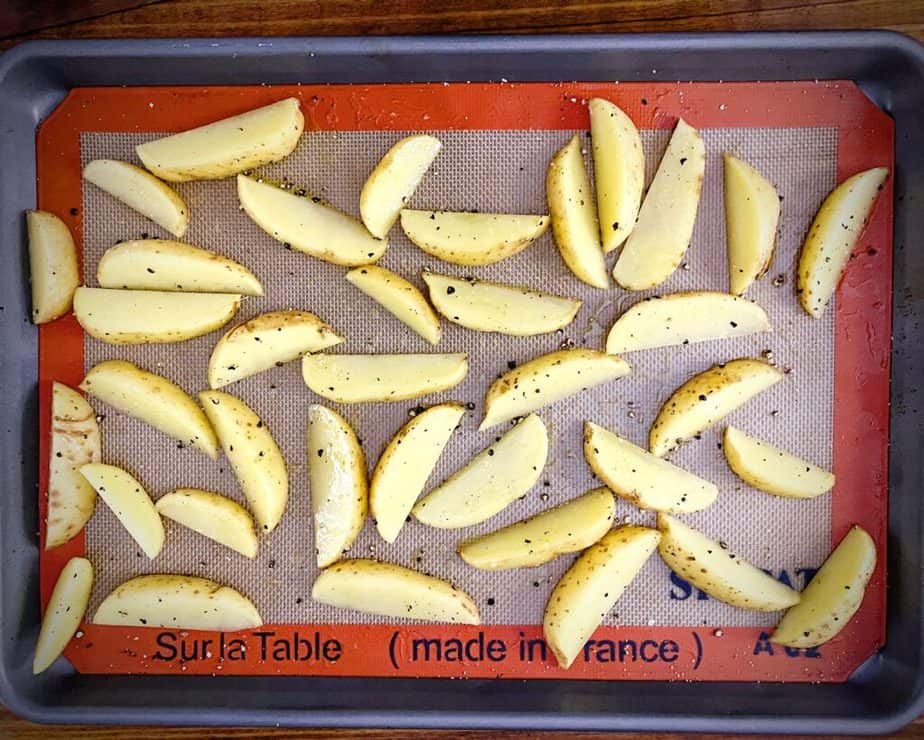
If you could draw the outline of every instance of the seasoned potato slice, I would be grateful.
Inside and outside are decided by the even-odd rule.
[[[37,675],[47,669],[61,654],[77,630],[86,611],[90,596],[93,579],[93,569],[90,561],[84,558],[76,557],[69,560],[60,573],[45,610],[33,660],[33,674]]]
[[[155,508],[161,515],[182,525],[251,559],[256,556],[258,544],[252,517],[240,504],[219,494],[198,489],[182,488],[163,495],[155,504]]]
[[[390,313],[430,343],[435,345],[439,342],[441,331],[439,318],[427,302],[420,290],[402,277],[384,268],[372,265],[355,268],[346,274],[346,279],[378,303]]]
[[[26,213],[29,252],[32,310],[32,322],[38,325],[54,320],[71,310],[73,295],[80,282],[75,245],[70,231],[61,219],[48,212],[33,210]]]

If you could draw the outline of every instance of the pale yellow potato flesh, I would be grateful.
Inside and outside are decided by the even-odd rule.
[[[458,427],[465,412],[464,405],[450,402],[434,406],[418,414],[404,425],[386,446],[373,472],[370,489],[370,502],[371,512],[380,535],[389,543],[394,542],[424,487],[452,434]]]
[[[485,417],[478,429],[483,430],[551,404],[606,382],[626,376],[630,371],[628,364],[619,357],[587,349],[580,348],[556,351],[533,359],[505,373],[492,383],[485,396]]]
[[[417,134],[402,139],[393,145],[366,179],[360,195],[360,212],[363,223],[372,235],[379,238],[384,238],[397,220],[400,212],[409,201],[422,179],[441,149],[441,142],[431,135]]]
[[[29,257],[32,312],[31,317],[34,324],[43,324],[58,318],[71,310],[73,295],[80,282],[75,245],[70,231],[61,219],[55,215],[44,211],[31,210],[26,212]]]
[[[308,412],[307,451],[315,546],[318,567],[326,567],[342,557],[359,535],[369,508],[367,474],[365,457],[355,432],[347,420],[335,411],[320,405],[311,405]]]
[[[83,168],[83,178],[132,209],[154,222],[179,239],[185,234],[189,219],[189,209],[179,194],[163,182],[143,169],[129,163],[115,160],[101,159],[92,161]]]
[[[33,659],[33,675],[40,674],[53,664],[61,654],[76,632],[86,611],[90,596],[93,580],[93,569],[89,560],[81,557],[74,557],[67,562],[58,577],[44,613]]]
[[[195,401],[177,384],[162,376],[147,371],[129,362],[121,360],[109,360],[95,365],[86,375],[80,385],[81,389],[118,410],[142,421],[185,445],[192,445],[213,459],[218,457],[218,440],[207,418]]]
[[[559,665],[568,669],[581,652],[585,644],[642,568],[657,547],[661,536],[657,530],[634,525],[625,525],[610,531],[581,555],[559,581],[549,597],[543,620],[544,636]]]
[[[281,160],[295,149],[304,128],[304,118],[297,98],[291,97],[253,110],[136,146],[136,152],[146,168],[162,179],[173,182],[222,179],[253,168]]]
[[[640,134],[632,121],[616,104],[601,98],[593,98],[588,103],[594,164],[598,219],[600,224],[601,240],[604,252],[611,252],[622,244],[634,228],[641,201],[645,176],[645,162]]]
[[[499,333],[514,336],[530,336],[555,331],[571,323],[582,305],[582,301],[545,293],[523,286],[472,279],[462,279],[425,271],[422,276],[428,287],[431,301],[439,313],[452,322],[473,330]]]
[[[580,137],[576,134],[551,160],[547,172],[546,189],[554,238],[564,262],[575,276],[592,287],[604,289],[610,287],[600,237],[596,206],[591,189],[583,158]]]
[[[534,567],[548,562],[561,555],[585,549],[601,538],[611,528],[615,512],[615,503],[612,493],[607,488],[598,488],[558,506],[540,513],[526,520],[508,526],[491,533],[463,541],[458,548],[459,556],[471,566],[484,570],[499,570],[524,567]]]
[[[545,425],[537,415],[531,414],[507,431],[500,439],[474,457],[462,468],[418,502],[412,510],[413,516],[425,524],[440,528],[459,528],[482,522],[497,514],[529,490],[539,478],[547,460],[549,440]]]
[[[658,527],[662,534],[658,552],[668,567],[688,582],[714,598],[734,606],[755,611],[770,612],[788,608],[799,602],[800,597],[798,593],[750,563],[735,555],[729,546],[714,540],[671,516],[662,513],[658,515]]]
[[[836,187],[826,198],[817,212],[803,245],[797,270],[797,290],[801,304],[808,314],[816,318],[820,317],[835,291],[852,252],[868,221],[874,205],[889,173],[888,168],[878,167],[855,174]]]
[[[828,642],[843,630],[861,606],[867,585],[876,567],[877,556],[875,543],[868,533],[858,525],[854,525],[836,548],[832,552],[801,594],[800,602],[787,611],[773,632],[771,642],[795,648],[813,648]]]
[[[360,221],[309,196],[297,195],[293,192],[245,175],[237,175],[237,191],[240,203],[247,215],[271,237],[289,247],[332,264],[352,266],[374,263],[381,258],[388,246],[387,240],[374,237],[368,232]]]
[[[365,294],[374,300],[396,318],[433,345],[439,342],[441,334],[440,320],[419,289],[402,277],[387,269],[374,265],[355,268],[346,274],[346,279]]]
[[[705,171],[705,150],[703,141],[698,131],[680,118],[639,211],[637,223],[625,243],[613,271],[613,277],[620,286],[628,290],[643,290],[651,288],[666,280],[682,262],[693,233]]]
[[[771,387],[783,378],[783,373],[768,363],[754,359],[742,358],[718,365],[696,375],[679,387],[663,405],[649,432],[649,451],[653,454],[662,457],[684,442],[690,440],[717,423],[730,413],[743,405],[759,393]]]
[[[51,440],[49,456],[49,470],[45,549],[49,550],[67,542],[80,532],[93,513],[96,500],[96,491],[80,473],[80,468],[86,464],[99,462],[101,458],[100,432],[94,410],[80,394],[62,383],[53,382],[51,416]]]
[[[163,495],[155,504],[155,508],[161,515],[182,525],[251,559],[257,555],[258,541],[254,529],[253,519],[243,506],[232,500],[214,492],[189,488],[181,488]]]
[[[323,570],[316,579],[312,589],[312,599],[321,603],[389,617],[429,622],[478,625],[481,621],[478,608],[469,596],[449,583],[398,565],[366,559],[343,560]]]
[[[344,341],[333,329],[315,314],[299,310],[284,310],[260,314],[226,332],[215,346],[209,359],[208,374],[209,386],[213,389],[218,389],[258,373],[297,359],[308,353],[321,351]]]

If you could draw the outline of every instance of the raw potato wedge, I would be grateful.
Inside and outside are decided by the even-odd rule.
[[[354,430],[340,414],[323,406],[313,404],[309,409],[307,435],[310,490],[314,524],[314,536],[318,568],[323,568],[338,560],[354,542],[364,523],[368,508],[368,489],[365,457]]]
[[[680,118],[639,211],[637,223],[627,240],[613,270],[613,275],[619,285],[628,290],[643,290],[651,288],[666,280],[680,264],[690,243],[695,223],[705,170],[705,150],[703,141],[698,131]]]
[[[714,598],[734,606],[755,611],[775,611],[788,608],[799,602],[800,594],[758,568],[729,551],[728,546],[714,540],[669,515],[658,514],[658,527],[662,534],[658,552],[669,568],[689,582]]]
[[[287,246],[309,255],[337,265],[352,266],[374,263],[381,258],[388,246],[387,240],[374,238],[359,221],[309,196],[303,196],[245,175],[237,175],[237,191],[240,202],[247,215],[270,236]]]
[[[370,508],[380,535],[389,543],[394,542],[441,455],[452,434],[459,425],[466,408],[459,403],[445,403],[430,408],[418,414],[403,426],[385,448],[373,473],[370,489]]]
[[[588,349],[567,349],[540,356],[504,374],[492,383],[485,397],[485,417],[478,429],[483,430],[517,417],[521,416],[608,381],[629,375],[630,368],[621,358]]]
[[[256,556],[258,545],[252,517],[240,504],[219,494],[198,489],[182,488],[163,495],[155,504],[155,508],[161,515],[182,525],[251,559]]]
[[[84,331],[100,340],[112,344],[172,343],[188,340],[208,333],[228,323],[240,307],[241,296],[237,294],[188,293],[91,288],[83,286],[77,289],[74,296],[74,314]]]
[[[233,632],[263,626],[262,618],[252,602],[236,590],[205,578],[168,574],[137,576],[116,587],[101,603],[92,619],[95,624],[138,627],[142,626],[175,629]]]
[[[31,210],[26,212],[31,283],[32,320],[35,325],[49,322],[71,311],[73,295],[80,282],[75,245],[70,231],[63,221],[55,215],[44,211]]]
[[[545,425],[537,415],[533,414],[525,418],[507,432],[497,441],[470,460],[467,464],[415,505],[411,513],[424,524],[440,528],[459,528],[482,522],[492,517],[528,491],[538,480],[546,463],[548,452],[548,435]]]
[[[602,539],[584,552],[558,582],[547,603],[543,621],[544,636],[561,668],[569,668],[581,652],[585,644],[645,564],[658,545],[661,537],[659,532],[650,528],[633,525],[624,525],[607,533]]]
[[[298,99],[291,97],[275,103],[189,130],[139,145],[135,151],[146,168],[162,179],[173,182],[221,179],[260,166],[281,160],[294,150],[303,131],[304,120]]]
[[[671,513],[683,513],[701,510],[710,506],[718,496],[718,490],[715,485],[664,460],[633,444],[598,425],[588,421],[584,423],[583,447],[586,460],[597,477],[620,497],[641,508]]]
[[[553,158],[549,164],[546,181],[547,197],[550,209],[553,235],[563,260],[575,276],[592,287],[604,289],[610,287],[601,243],[596,209],[582,154],[580,137],[576,135]]]
[[[305,354],[322,350],[345,341],[333,329],[313,313],[297,310],[284,310],[260,314],[233,328],[223,335],[213,350],[209,361],[208,374],[209,384],[212,389],[218,389],[263,371],[297,359]]]
[[[187,205],[175,191],[163,182],[144,170],[129,163],[115,160],[102,159],[92,161],[83,168],[83,178],[179,238],[185,234],[189,219],[189,211]]]
[[[313,585],[312,597],[315,601],[339,607],[390,617],[430,622],[479,625],[481,621],[478,609],[470,597],[447,582],[397,565],[365,559],[339,561],[321,572]]]
[[[46,670],[61,654],[77,630],[86,611],[90,596],[93,579],[93,569],[89,560],[81,557],[70,558],[63,568],[56,582],[44,614],[33,660],[33,674],[37,675]]]
[[[318,395],[338,403],[353,403],[377,401],[398,401],[416,398],[449,389],[459,384],[466,376],[468,369],[467,356],[463,353],[450,354],[332,354],[306,355],[303,359],[302,371],[305,384]]]
[[[743,358],[717,365],[695,376],[679,387],[663,405],[649,432],[649,449],[652,454],[662,457],[683,442],[695,437],[718,422],[759,393],[774,385],[782,379],[783,373],[769,364],[760,360]]]
[[[372,265],[352,269],[345,277],[348,281],[374,300],[399,320],[431,344],[435,345],[439,342],[441,331],[439,318],[427,302],[420,290],[402,277],[384,268]]]
[[[150,559],[154,559],[162,549],[165,537],[163,523],[149,495],[138,481],[126,471],[115,466],[98,463],[91,463],[81,467],[80,472],[95,489],[100,497],[112,511],[131,536]]]
[[[192,445],[213,459],[218,457],[218,440],[207,418],[195,401],[179,386],[166,378],[144,370],[129,362],[121,360],[109,360],[98,364],[89,371],[80,385],[81,389],[116,409],[148,424],[185,445]]]
[[[820,317],[835,291],[845,267],[856,244],[868,221],[874,205],[889,173],[888,168],[878,167],[854,175],[836,187],[827,197],[816,214],[802,248],[797,273],[797,291],[803,308],[814,318]]]
[[[727,426],[723,440],[723,452],[731,470],[748,484],[760,490],[780,496],[792,498],[812,498],[830,491],[835,483],[835,475],[804,460],[743,432],[732,426]]]
[[[726,153],[724,157],[724,199],[729,280],[729,292],[738,296],[742,295],[754,281],[766,272],[772,259],[781,207],[779,195],[773,185],[751,166],[737,157]]]
[[[631,119],[616,105],[606,99],[594,98],[588,102],[590,117],[592,150],[594,162],[597,207],[603,250],[608,253],[620,246],[633,230],[641,201],[645,176],[645,162],[641,139],[637,129]]]
[[[770,638],[771,642],[795,648],[807,648],[816,647],[832,639],[846,626],[862,604],[867,584],[875,569],[877,558],[875,543],[868,533],[858,525],[854,525],[841,542],[832,552],[801,594],[800,602],[786,612]]]
[[[407,204],[426,172],[441,149],[441,142],[431,135],[419,134],[407,137],[394,144],[376,166],[365,182],[360,195],[360,212],[363,223],[372,235],[383,239],[396,221],[402,208]]]
[[[288,500],[288,474],[282,454],[267,427],[252,409],[239,399],[225,392],[212,390],[199,392],[199,400],[218,437],[224,453],[231,465],[259,528],[265,533],[272,531],[280,521]]]
[[[523,521],[482,536],[467,540],[460,544],[458,553],[469,565],[484,570],[498,570],[542,565],[561,555],[582,550],[600,539],[611,527],[615,512],[615,503],[612,493],[605,488],[597,488],[579,497]]]
[[[100,462],[101,456],[100,432],[94,410],[78,392],[63,384],[54,381],[52,391],[51,420],[51,443],[49,457],[49,473],[45,549],[51,549],[67,542],[80,532],[93,513],[96,500],[96,491],[79,471],[83,465]]]
[[[500,333],[515,336],[530,336],[554,331],[570,324],[582,305],[582,301],[544,293],[522,286],[470,279],[461,279],[424,271],[422,278],[428,287],[431,301],[438,311],[452,322],[473,330]]]
[[[403,209],[400,215],[401,225],[407,237],[423,251],[446,262],[469,266],[481,266],[495,263],[519,253],[545,232],[551,220],[545,215],[534,215],[433,211]]]
[[[97,279],[101,287],[144,290],[231,293],[261,296],[264,291],[256,276],[241,264],[216,253],[177,241],[154,239],[124,241],[108,249],[101,258],[97,268]]]

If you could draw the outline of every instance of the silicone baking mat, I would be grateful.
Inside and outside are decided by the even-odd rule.
[[[714,507],[684,518],[799,589],[851,523],[860,522],[884,547],[889,343],[891,190],[884,191],[835,301],[821,320],[811,320],[798,306],[792,285],[798,249],[815,209],[836,182],[866,167],[892,164],[892,123],[849,82],[753,84],[544,84],[89,89],[74,91],[42,127],[39,137],[39,205],[68,219],[82,247],[85,282],[92,286],[101,253],[119,240],[170,235],[93,187],[81,187],[80,166],[101,157],[136,161],[135,144],[292,95],[301,98],[307,129],[293,155],[258,172],[293,184],[355,215],[363,180],[392,143],[411,132],[431,132],[444,147],[412,199],[413,208],[545,213],[544,175],[549,158],[576,131],[588,134],[587,99],[603,96],[622,106],[641,129],[650,179],[679,114],[703,132],[707,152],[706,176],[696,229],[684,265],[654,292],[589,289],[565,269],[549,233],[514,258],[484,268],[444,264],[415,248],[396,226],[382,264],[418,283],[422,268],[529,285],[585,300],[577,319],[561,332],[528,339],[478,333],[444,322],[443,340],[434,349],[345,281],[343,269],[282,248],[239,210],[233,180],[177,185],[193,214],[185,241],[231,256],[251,268],[264,284],[265,296],[246,299],[233,324],[265,311],[296,307],[317,313],[348,339],[333,352],[469,352],[470,373],[451,391],[404,403],[339,406],[361,437],[370,467],[415,406],[453,399],[474,405],[429,480],[433,487],[504,430],[477,431],[485,388],[507,366],[567,345],[600,348],[610,323],[627,307],[651,293],[727,289],[721,154],[729,150],[753,164],[778,187],[783,203],[776,253],[769,273],[748,292],[768,312],[775,331],[743,338],[626,354],[633,374],[540,412],[550,431],[550,458],[539,484],[489,522],[462,530],[436,530],[410,520],[392,546],[382,541],[370,520],[348,555],[392,561],[450,580],[475,598],[484,627],[426,625],[338,610],[310,600],[315,575],[305,435],[307,405],[323,401],[305,388],[296,362],[227,387],[259,412],[284,452],[291,479],[287,513],[253,562],[169,521],[166,544],[157,560],[146,559],[104,504],[100,504],[83,537],[42,556],[43,598],[67,557],[85,551],[97,570],[89,615],[113,587],[139,573],[172,572],[205,576],[238,588],[255,602],[268,626],[234,636],[85,625],[66,654],[82,672],[111,672],[544,677],[716,680],[842,680],[883,641],[885,574],[878,568],[860,614],[834,642],[808,652],[769,645],[766,633],[779,616],[738,610],[706,597],[652,558],[569,671],[559,669],[541,639],[542,612],[549,593],[574,556],[566,556],[537,568],[485,573],[468,567],[454,552],[461,539],[508,524],[577,496],[595,484],[581,453],[581,424],[589,418],[641,444],[662,401],[689,376],[725,359],[763,356],[786,371],[785,380],[728,418],[730,422],[834,470],[839,480],[832,494],[805,502],[775,498],[748,487],[728,470],[719,447],[721,426],[675,453],[672,460],[715,482],[722,492]],[[47,468],[47,412],[51,379],[77,385],[85,370],[104,359],[122,358],[169,377],[192,393],[204,388],[208,355],[223,330],[177,345],[109,346],[87,337],[70,317],[41,329],[42,476]],[[244,501],[226,460],[214,461],[93,400],[101,419],[103,459],[134,472],[154,498],[180,486],[203,487]],[[654,515],[619,502],[619,519],[653,525]]]

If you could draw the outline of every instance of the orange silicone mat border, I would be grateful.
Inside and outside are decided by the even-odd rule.
[[[156,640],[162,630],[84,625],[65,653],[79,671],[91,673],[132,673],[549,678],[672,680],[843,681],[885,641],[885,568],[889,383],[891,339],[892,185],[889,179],[848,266],[836,300],[834,467],[838,482],[832,497],[832,539],[837,542],[854,522],[866,527],[877,543],[880,559],[859,614],[837,638],[815,652],[770,647],[759,628],[618,626],[599,628],[593,639],[623,641],[623,659],[602,647],[593,662],[577,661],[569,671],[560,670],[551,658],[521,654],[519,645],[541,638],[541,627],[412,625],[278,625],[224,637],[211,633],[180,633],[187,642],[212,640],[198,660],[154,659],[171,652]],[[74,233],[79,250],[82,240],[79,134],[84,131],[137,132],[183,130],[293,95],[301,99],[307,130],[588,129],[587,98],[606,97],[621,106],[640,128],[669,128],[682,116],[696,127],[835,127],[838,131],[838,180],[872,166],[894,166],[893,123],[851,81],[762,83],[586,83],[354,85],[74,89],[40,128],[37,141],[38,206],[62,217]],[[55,379],[76,387],[83,374],[83,333],[71,314],[39,329],[40,521],[44,545],[51,385]],[[473,639],[471,654],[457,661],[411,662],[411,639]],[[65,561],[86,551],[82,534],[67,544],[42,554],[40,580],[43,606]],[[303,652],[324,653],[324,641],[335,637],[343,646],[338,660],[285,656],[298,632]],[[478,656],[480,641],[503,640],[508,658],[500,662]],[[246,639],[246,651],[232,641]]]

